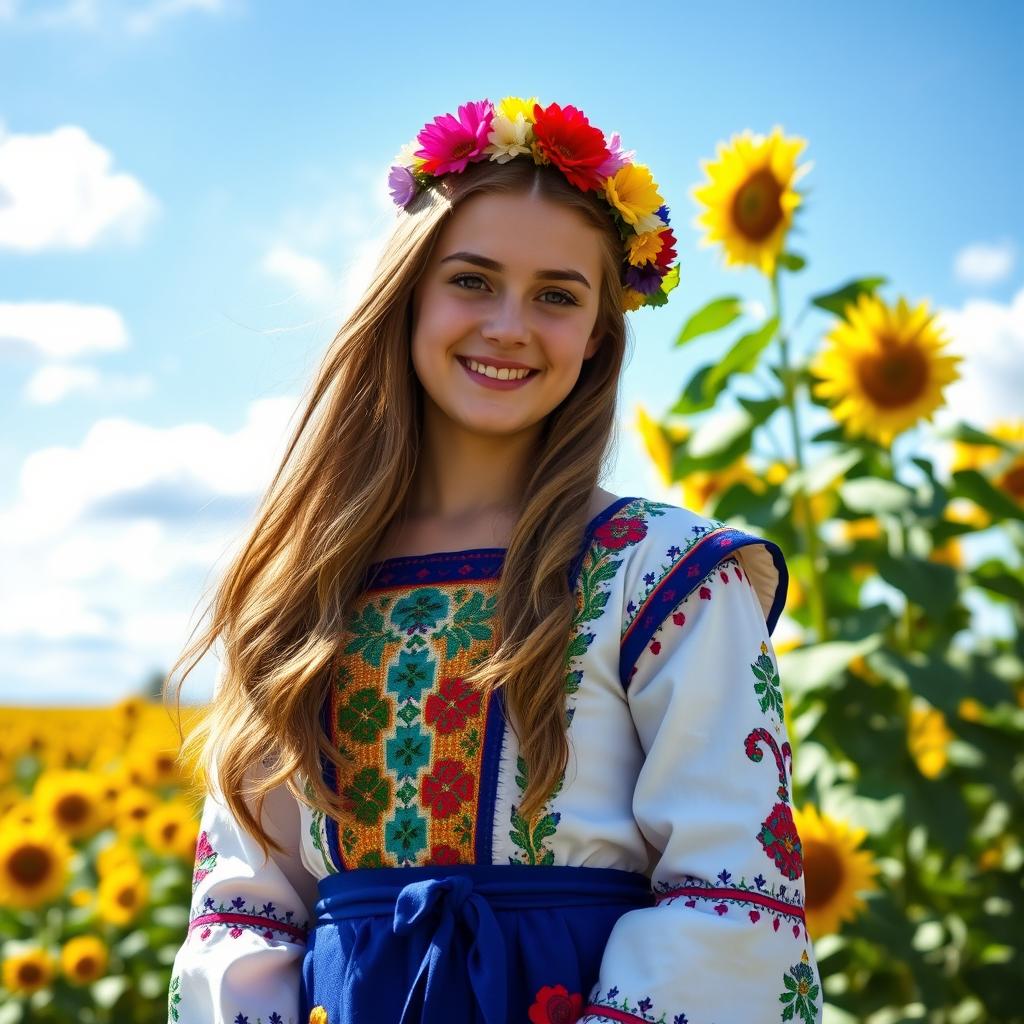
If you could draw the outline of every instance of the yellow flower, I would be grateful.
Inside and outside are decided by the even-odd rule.
[[[624,221],[638,233],[657,231],[665,227],[665,223],[657,214],[657,210],[664,205],[664,199],[660,194],[648,167],[642,164],[626,163],[604,181],[604,190],[609,203],[617,209]]]
[[[126,754],[122,773],[132,784],[145,788],[177,784],[180,780],[175,750],[151,741],[148,736],[143,736],[141,741],[134,743]]]
[[[881,537],[881,528],[877,519],[871,516],[848,520],[839,520],[842,537],[848,542],[854,542],[858,540],[872,540]]]
[[[61,949],[61,965],[64,974],[73,985],[87,985],[103,976],[106,971],[108,959],[108,952],[106,944],[98,936],[82,935],[70,939]]]
[[[133,920],[142,909],[148,896],[148,882],[139,868],[122,864],[100,880],[98,893],[99,915],[103,920],[116,925],[124,925]]]
[[[624,312],[634,311],[643,306],[647,298],[645,294],[626,285],[623,290],[622,308]]]
[[[951,501],[944,510],[944,518],[949,521],[973,526],[979,530],[987,528],[991,523],[991,518],[987,512],[968,499],[959,497]]]
[[[99,779],[91,772],[78,769],[65,770],[49,770],[40,775],[33,792],[33,799],[42,818],[52,823],[53,827],[73,840],[86,838],[93,835],[103,827],[105,820],[105,813],[102,789]]]
[[[929,555],[929,560],[951,566],[955,568],[962,569],[964,565],[962,546],[957,537],[951,537],[943,544],[933,548]]]
[[[72,850],[65,838],[50,831],[43,823],[19,826],[6,821],[0,829],[0,905],[24,908],[34,907],[56,900],[63,891],[68,877]]]
[[[1006,835],[1000,837],[981,852],[978,858],[978,866],[983,871],[992,870],[1001,866],[1005,852],[1010,844]]]
[[[945,717],[940,709],[925,706],[922,702],[911,705],[909,717],[907,742],[909,750],[916,763],[921,774],[928,778],[935,778],[941,773],[948,760],[947,751],[948,745],[953,736],[946,723]]]
[[[751,468],[745,455],[729,465],[717,471],[696,471],[687,475],[682,482],[683,504],[690,509],[699,512],[708,507],[712,500],[722,495],[735,483],[744,483],[755,493],[763,492],[765,484]]]
[[[722,242],[726,266],[749,265],[757,267],[768,277],[773,275],[795,212],[804,199],[792,186],[814,165],[809,162],[797,169],[796,160],[808,141],[797,137],[783,137],[781,127],[776,125],[769,136],[755,135],[748,129],[732,138],[728,145],[719,142],[717,161],[700,161],[709,181],[690,190],[691,198],[707,207],[693,222],[694,227],[708,229],[698,244],[704,248]]]
[[[311,1009],[309,1017],[309,1024],[328,1024],[328,1018],[326,1010],[322,1005],[317,1005]]]
[[[138,858],[133,847],[124,841],[114,841],[103,848],[97,853],[96,860],[97,871],[102,876],[110,874],[119,867],[123,865],[138,867]]]
[[[974,469],[980,471],[989,468],[994,470],[993,483],[1015,501],[1024,505],[1024,450],[1012,452],[993,445],[971,445],[955,440],[951,470]],[[1018,446],[1024,445],[1024,418],[998,420],[987,432],[993,436]]]
[[[921,419],[929,420],[943,401],[942,388],[960,375],[955,367],[962,357],[941,351],[947,340],[929,312],[926,300],[912,310],[901,296],[894,309],[875,296],[861,291],[856,302],[846,306],[845,316],[826,338],[826,346],[813,359],[809,369],[818,380],[813,384],[814,397],[839,400],[830,411],[843,426],[848,437],[867,436],[888,447],[895,435],[914,426]]]
[[[69,901],[72,906],[80,908],[90,906],[95,898],[95,894],[94,890],[84,887],[79,887],[72,890],[69,895]]]
[[[867,905],[858,893],[879,888],[875,879],[877,869],[871,852],[856,849],[867,834],[867,829],[853,827],[818,812],[814,805],[807,803],[800,811],[793,807],[794,821],[800,838],[805,872],[805,912],[808,931],[813,940],[839,931],[843,921],[852,921]]]
[[[673,447],[660,423],[651,417],[642,404],[637,403],[636,408],[636,427],[644,443],[648,453],[655,465],[663,482],[667,484],[672,484],[671,468],[673,455]]]
[[[985,707],[978,701],[975,698],[967,697],[961,699],[958,705],[958,713],[960,717],[968,721],[975,722],[979,722],[984,718],[985,712]]]
[[[804,588],[797,576],[791,573],[788,582],[788,590],[785,607],[788,610],[794,610],[805,604],[806,598],[806,593]]]
[[[4,957],[2,969],[3,988],[13,993],[30,994],[48,986],[54,977],[55,965],[52,956],[42,947],[35,947]]]
[[[851,672],[872,685],[876,685],[884,682],[883,677],[871,669],[862,655],[856,655],[850,662],[848,667]]]
[[[509,96],[502,99],[496,106],[496,113],[506,118],[510,121],[515,121],[517,116],[521,113],[526,121],[531,124],[535,121],[533,111],[535,105],[539,102],[536,96],[525,99],[514,96]]]
[[[129,836],[141,834],[146,820],[157,802],[157,798],[152,792],[136,785],[129,785],[116,798],[115,818],[118,830],[124,835]]]
[[[183,801],[171,800],[157,807],[149,814],[144,826],[144,836],[151,849],[160,854],[168,854],[191,861],[195,854],[198,832],[198,824],[190,806]]]

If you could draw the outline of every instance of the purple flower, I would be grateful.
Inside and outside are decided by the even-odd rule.
[[[648,295],[658,291],[661,285],[664,274],[663,269],[656,264],[650,263],[643,266],[628,266],[625,273],[626,284],[641,294]]]
[[[633,162],[636,154],[634,150],[626,152],[622,150],[619,132],[613,132],[606,140],[606,147],[610,154],[608,158],[597,170],[598,175],[602,177],[609,177],[613,175],[627,163]]]
[[[396,164],[391,167],[388,180],[389,189],[394,202],[403,208],[407,207],[417,193],[417,185],[414,177],[410,169],[404,165]]]
[[[651,999],[648,997],[646,997],[640,1001],[638,1005],[638,1009],[645,1014],[650,1009],[653,1004]]]

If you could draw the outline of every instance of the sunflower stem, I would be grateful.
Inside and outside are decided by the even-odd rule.
[[[829,639],[827,609],[823,583],[824,573],[810,497],[806,494],[802,480],[805,467],[796,398],[795,375],[789,364],[788,333],[780,329],[778,335],[780,350],[780,360],[784,382],[784,401],[787,408],[791,428],[796,469],[802,478],[793,499],[800,510],[805,544],[811,567],[811,586],[809,590],[811,610],[819,644]],[[782,306],[777,264],[770,278],[773,303],[773,312],[781,326],[782,320]]]

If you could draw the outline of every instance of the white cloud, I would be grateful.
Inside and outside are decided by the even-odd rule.
[[[138,400],[150,396],[154,390],[154,379],[145,373],[133,376],[101,373],[93,368],[54,364],[40,368],[25,385],[24,396],[28,403],[38,405],[53,405],[76,393],[101,397],[106,402]]]
[[[270,276],[278,278],[307,298],[319,302],[326,300],[331,293],[332,287],[331,275],[322,262],[315,258],[301,253],[286,244],[280,243],[273,246],[263,258],[262,269]]]
[[[1008,239],[998,243],[975,243],[967,246],[957,253],[954,262],[954,273],[956,278],[965,284],[983,286],[993,284],[1007,279],[1012,272],[1016,258],[1016,249],[1012,241]]]
[[[46,134],[8,134],[0,127],[0,247],[22,252],[34,252],[51,249],[86,249],[110,238],[134,244],[159,212],[159,203],[133,175],[111,171],[112,154],[77,125],[63,125]]]
[[[238,431],[227,433],[198,422],[161,429],[118,417],[97,421],[77,446],[44,448],[24,459],[13,500],[0,510],[0,656],[6,669],[0,679],[0,702],[67,700],[72,686],[81,703],[102,702],[120,696],[155,668],[167,669],[187,643],[214,579],[244,531],[281,458],[296,408],[296,399],[289,397],[255,401]],[[197,669],[183,693],[183,699],[208,697],[213,677]]]
[[[87,354],[124,350],[128,344],[128,330],[119,312],[110,307],[59,301],[55,302],[0,302],[0,353],[14,344],[51,359],[68,359]]]

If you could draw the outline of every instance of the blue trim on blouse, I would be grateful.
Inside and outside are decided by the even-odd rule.
[[[634,667],[640,655],[669,614],[686,599],[716,565],[743,547],[754,544],[764,545],[771,555],[778,574],[775,595],[766,620],[769,636],[773,631],[784,607],[788,586],[788,569],[781,549],[773,542],[731,527],[715,530],[709,537],[714,543],[697,542],[690,551],[681,558],[658,583],[655,590],[647,600],[639,619],[634,621],[620,649],[620,681],[624,691],[628,690]]]

